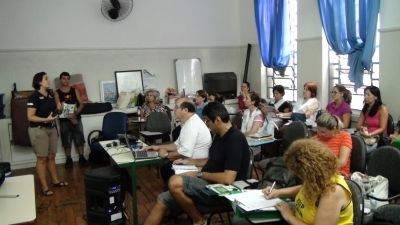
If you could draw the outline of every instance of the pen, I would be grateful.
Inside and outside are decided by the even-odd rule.
[[[270,194],[274,188],[274,187],[276,183],[276,181],[274,181],[269,191]]]
[[[19,194],[13,194],[9,195],[0,195],[0,198],[15,198],[19,197]]]

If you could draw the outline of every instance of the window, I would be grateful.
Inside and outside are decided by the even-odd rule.
[[[345,86],[352,93],[352,97],[351,108],[355,110],[361,110],[363,106],[364,96],[364,91],[365,87],[373,85],[379,87],[379,79],[380,75],[379,66],[379,41],[380,39],[379,32],[376,32],[376,44],[377,44],[374,55],[372,59],[371,71],[364,70],[363,82],[364,86],[360,87],[355,92],[354,87],[354,83],[350,82],[348,75],[349,73],[349,67],[347,64],[348,60],[348,55],[338,55],[331,49],[329,49],[328,57],[329,67],[329,72],[328,72],[330,84],[329,91],[329,96],[331,100],[331,95],[330,91],[335,84],[340,84]],[[378,19],[378,29],[379,27],[379,17]]]
[[[297,0],[288,0],[289,9],[290,29],[290,36],[292,48],[292,52],[289,64],[285,72],[280,73],[279,71],[274,71],[273,69],[264,67],[264,65],[261,65],[262,74],[266,74],[267,80],[267,98],[272,100],[273,96],[273,87],[276,85],[282,85],[285,89],[285,94],[284,99],[293,102],[297,101],[297,40]]]

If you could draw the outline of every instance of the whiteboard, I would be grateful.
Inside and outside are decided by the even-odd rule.
[[[178,92],[180,93],[184,92],[186,96],[194,96],[197,90],[203,90],[202,79],[201,64],[200,59],[176,59],[175,62],[175,66],[177,82]]]

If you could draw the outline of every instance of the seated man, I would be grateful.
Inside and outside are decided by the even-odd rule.
[[[195,107],[190,98],[180,98],[176,100],[174,112],[176,118],[182,122],[182,126],[180,134],[177,140],[173,143],[162,145],[155,145],[146,147],[143,149],[150,150],[159,151],[159,155],[162,157],[166,157],[171,160],[175,160],[175,163],[183,164],[204,165],[204,162],[208,159],[209,148],[211,144],[211,134],[205,123],[199,118],[195,112]],[[175,173],[171,168],[171,163],[166,163],[161,169],[161,174],[163,178],[165,186],[166,191],[169,178]]]
[[[206,224],[206,220],[196,207],[199,205],[210,205],[215,206],[229,204],[228,200],[224,198],[215,196],[209,196],[203,192],[207,184],[212,183],[230,184],[236,180],[241,180],[246,178],[250,157],[249,148],[245,137],[240,130],[233,128],[229,120],[229,114],[223,105],[217,102],[213,102],[204,107],[203,114],[204,118],[208,127],[216,134],[209,151],[209,157],[201,172],[190,172],[180,175],[176,175],[172,176],[169,182],[169,190],[160,194],[156,203],[149,215],[144,224],[149,225],[161,224],[166,209],[176,213],[183,211],[187,213],[191,218],[194,224]]]

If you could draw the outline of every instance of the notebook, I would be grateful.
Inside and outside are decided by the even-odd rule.
[[[130,138],[128,138],[128,135],[124,135],[125,137],[125,141],[127,144],[127,145],[131,151],[135,160],[139,159],[143,159],[154,158],[158,157],[158,152],[154,151],[148,151],[141,149],[144,147],[141,145],[137,144],[137,142],[136,140],[133,144]]]

